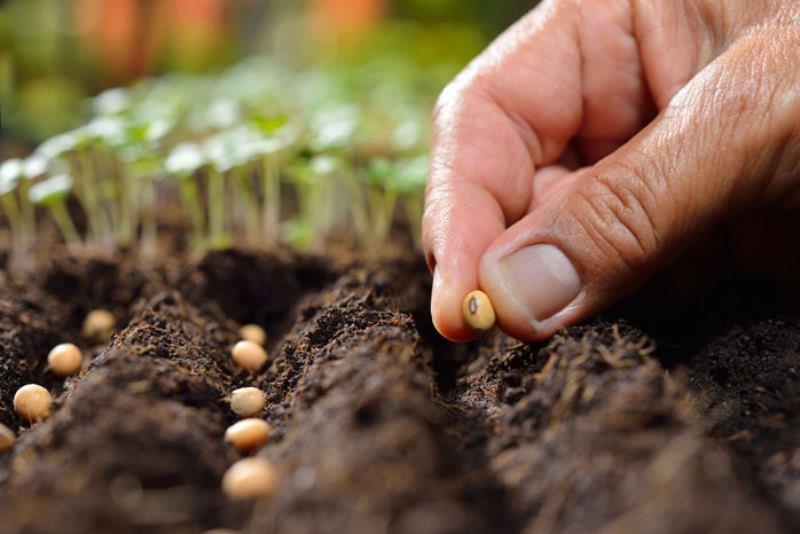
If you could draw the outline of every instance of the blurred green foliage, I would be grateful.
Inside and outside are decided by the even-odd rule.
[[[387,16],[355,47],[344,49],[319,42],[316,35],[310,34],[303,17],[314,1],[278,0],[263,1],[213,0],[198,3],[206,6],[206,26],[197,26],[197,20],[158,20],[167,3],[183,6],[175,12],[187,11],[188,3],[147,0],[7,0],[0,3],[0,112],[2,116],[1,137],[33,143],[77,125],[87,112],[85,98],[107,87],[127,83],[140,74],[158,75],[170,72],[205,72],[218,70],[256,52],[277,55],[285,62],[299,64],[341,62],[352,63],[381,61],[387,65],[394,56],[411,60],[412,68],[434,69],[451,74],[481,50],[490,39],[535,4],[535,0],[389,0]],[[133,44],[144,58],[127,58],[124,49],[118,53],[121,68],[114,70],[99,57],[96,50],[123,45],[108,39],[126,31],[135,37]],[[87,13],[97,19],[93,24],[107,24],[105,35],[86,34]],[[135,8],[130,15],[142,18],[127,25],[121,7]],[[124,63],[138,59],[137,68],[128,68]]]
[[[89,65],[78,58],[76,38],[70,34],[66,3],[55,0],[17,0],[4,3],[0,9],[0,110],[2,114],[3,128],[0,135],[10,131],[14,137],[35,140],[48,136],[75,125],[77,118],[76,114],[88,92],[85,81],[89,72]]]
[[[252,57],[218,75],[175,74],[141,81],[130,87],[106,90],[91,100],[91,118],[85,124],[44,141],[26,160],[11,158],[0,164],[0,202],[12,229],[16,251],[24,251],[36,234],[37,212],[48,211],[70,247],[156,249],[158,214],[167,210],[187,224],[189,245],[196,251],[232,245],[273,246],[281,242],[302,249],[323,249],[332,241],[359,245],[369,251],[378,251],[387,244],[397,221],[418,241],[430,137],[429,111],[436,92],[453,73],[445,68],[420,69],[413,59],[397,55],[352,63],[333,62],[302,69],[287,66],[270,57]],[[66,199],[73,197],[87,226],[79,230],[66,209]],[[165,199],[176,197],[181,200],[167,205]]]

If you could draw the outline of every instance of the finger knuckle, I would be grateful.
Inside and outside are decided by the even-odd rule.
[[[606,256],[616,257],[631,269],[635,269],[642,263],[647,261],[661,249],[662,239],[658,224],[654,217],[655,200],[645,181],[636,170],[619,166],[614,170],[608,170],[599,173],[589,180],[580,188],[576,197],[575,214],[583,230],[597,248]]]
[[[434,128],[438,131],[449,131],[456,125],[460,124],[467,118],[475,114],[472,109],[474,107],[476,90],[470,85],[463,85],[453,81],[440,95],[434,108],[433,119]]]

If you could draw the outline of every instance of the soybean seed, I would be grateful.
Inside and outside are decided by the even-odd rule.
[[[6,451],[12,447],[15,441],[15,435],[13,431],[1,423],[0,424],[0,452]]]
[[[236,343],[232,350],[232,358],[235,364],[249,371],[254,372],[258,371],[263,366],[267,359],[267,354],[263,347],[252,341],[243,340]]]
[[[225,433],[225,441],[241,452],[253,451],[259,448],[267,441],[270,431],[270,427],[268,423],[260,419],[254,418],[249,418],[240,421],[229,427]]]
[[[495,312],[491,302],[487,294],[479,290],[476,290],[469,293],[464,300],[462,306],[462,316],[465,323],[470,330],[476,335],[480,336],[486,333],[492,329],[496,320]]]
[[[50,416],[53,399],[48,390],[41,386],[36,384],[29,384],[20,388],[16,393],[13,400],[14,408],[17,414],[31,422],[38,422]]]
[[[82,363],[82,354],[80,350],[76,345],[69,343],[64,343],[58,345],[51,350],[48,355],[48,365],[51,372],[57,376],[62,377],[70,376],[75,374],[80,370]]]
[[[266,343],[267,337],[266,331],[260,326],[255,324],[246,324],[241,327],[239,331],[239,336],[243,339],[257,344],[263,347]]]
[[[116,323],[115,317],[109,311],[102,309],[96,309],[87,314],[83,324],[82,334],[86,339],[95,343],[100,344],[107,342],[111,335],[115,327]]]
[[[272,463],[264,458],[255,457],[242,459],[233,464],[225,473],[222,480],[222,489],[231,499],[240,501],[267,498],[274,494],[278,485],[278,479],[276,471]]]
[[[233,391],[230,398],[230,405],[232,410],[238,415],[242,417],[251,417],[257,415],[264,409],[266,401],[266,396],[264,392],[254,387],[244,387]]]

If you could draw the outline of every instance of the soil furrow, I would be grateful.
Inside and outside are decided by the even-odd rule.
[[[363,273],[341,279],[331,291],[321,296],[301,314],[302,320],[284,349],[276,368],[285,371],[277,377],[276,392],[288,392],[283,401],[292,417],[285,424],[283,440],[267,448],[263,453],[277,463],[287,483],[281,486],[273,504],[256,510],[250,531],[297,532],[474,532],[504,530],[510,526],[499,486],[493,485],[490,476],[462,453],[456,436],[451,435],[443,409],[433,401],[431,376],[420,350],[420,339],[410,316],[388,308],[386,299],[369,289],[374,276]]]
[[[521,344],[510,346],[506,352],[483,351],[471,365],[473,372],[460,379],[459,400],[485,415],[489,427],[486,448],[492,470],[504,484],[515,512],[523,518],[525,532],[585,532],[590,531],[647,532],[739,531],[743,525],[761,532],[778,531],[776,516],[759,504],[737,480],[726,453],[703,438],[692,418],[688,397],[679,381],[671,380],[651,355],[653,347],[641,333],[614,324],[570,329],[541,350]],[[717,515],[720,508],[728,511],[724,517]]]
[[[702,422],[708,433],[735,454],[739,471],[745,480],[751,482],[785,513],[787,521],[796,529],[800,527],[800,392],[797,387],[800,370],[800,327],[788,321],[766,320],[732,328],[702,348],[690,365],[690,384],[695,394]]]
[[[794,322],[766,321],[730,328],[702,344],[696,354],[670,355],[668,372],[647,337],[626,324],[597,322],[563,332],[547,345],[522,344],[496,333],[475,344],[452,345],[435,335],[428,309],[430,278],[413,260],[343,266],[321,258],[216,251],[197,263],[179,257],[152,269],[113,260],[59,260],[32,277],[25,286],[0,285],[0,420],[19,433],[13,450],[0,456],[0,532],[198,532],[219,526],[256,532],[683,532],[790,531],[798,522],[800,404],[795,381],[800,364],[800,331]],[[275,498],[252,506],[232,503],[220,492],[220,476],[240,455],[224,444],[221,434],[235,418],[224,399],[234,387],[259,386],[269,397],[263,416],[273,427],[267,447],[259,453],[274,461],[281,479]],[[78,341],[83,314],[99,306],[113,311],[122,328],[105,346],[86,348],[88,362],[80,376],[58,381],[44,368],[48,350],[61,341]],[[240,323],[256,322],[270,332],[268,365],[253,376],[232,365],[230,354]],[[57,399],[55,415],[31,428],[14,414],[10,402],[17,387],[31,381],[47,386]]]
[[[228,363],[227,351],[234,337],[217,323],[185,302],[175,293],[165,293],[139,305],[135,317],[96,358],[53,416],[21,436],[0,508],[6,531],[58,532],[124,532],[191,532],[223,524],[232,526],[241,521],[242,513],[221,495],[219,482],[223,472],[236,457],[220,438],[232,418],[222,399],[238,379]]]
[[[0,423],[15,428],[23,423],[13,411],[13,398],[17,389],[26,383],[35,382],[47,387],[59,387],[61,383],[45,372],[47,363],[46,358],[48,352],[53,346],[65,340],[61,337],[65,328],[64,308],[41,292],[6,283],[0,287]]]

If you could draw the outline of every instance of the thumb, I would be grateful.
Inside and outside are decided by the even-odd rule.
[[[705,233],[733,210],[748,209],[775,203],[791,194],[800,152],[796,126],[800,113],[797,93],[774,72],[781,72],[757,44],[744,42],[704,69],[649,126],[613,154],[573,178],[498,237],[482,257],[479,272],[480,285],[492,298],[501,328],[520,339],[543,340],[562,327],[580,321],[618,301],[681,253],[698,234]],[[760,81],[759,91],[753,89],[754,78]]]

